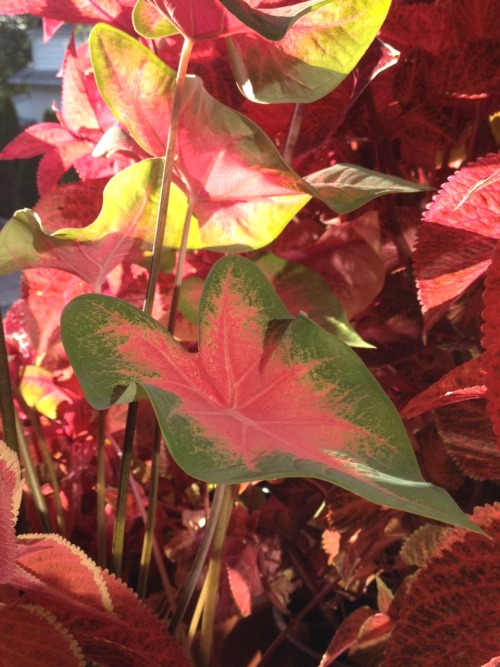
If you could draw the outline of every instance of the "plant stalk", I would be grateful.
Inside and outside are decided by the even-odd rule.
[[[3,325],[3,318],[0,309],[0,409],[0,413],[2,418],[3,436],[8,447],[19,455],[19,445],[17,435],[15,406],[14,408],[12,389],[10,378],[6,343]]]
[[[218,484],[216,488],[210,513],[208,517],[203,538],[196,556],[186,585],[182,593],[173,618],[169,627],[170,633],[175,635],[179,625],[183,619],[190,602],[207,556],[219,518],[225,495],[226,484]]]
[[[150,271],[144,304],[142,310],[151,316],[154,302],[154,298],[159,272],[168,211],[169,196],[172,178],[183,93],[189,59],[193,45],[191,40],[185,38],[179,62],[172,104],[170,125],[168,135],[162,175],[160,198],[157,216]],[[126,508],[126,501],[128,490],[128,484],[137,412],[137,402],[129,405],[124,441],[122,463],[120,473],[120,477],[112,553],[113,570],[117,576],[121,575],[123,556],[123,547],[125,534]]]
[[[300,133],[303,118],[304,108],[304,103],[297,103],[295,106],[288,132],[283,153],[283,158],[286,163],[291,166],[296,146]]]
[[[209,667],[211,659],[213,645],[216,610],[219,594],[219,584],[222,565],[222,554],[228,525],[234,501],[234,485],[225,486],[220,515],[216,527],[213,539],[211,556],[206,579],[206,590],[201,629],[200,655],[199,667]]]
[[[106,546],[105,523],[105,430],[106,416],[107,412],[104,410],[98,413],[97,455],[97,481],[96,485],[97,505],[97,563],[103,570],[106,566]]]

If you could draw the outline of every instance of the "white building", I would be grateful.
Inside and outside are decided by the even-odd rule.
[[[56,77],[62,65],[64,54],[74,26],[63,25],[47,43],[43,44],[43,35],[41,27],[27,31],[30,37],[32,50],[32,62],[8,78],[8,83],[25,86],[25,92],[13,96],[12,100],[15,106],[18,117],[22,126],[42,121],[45,112],[51,109],[54,102],[60,109],[61,87],[61,79]]]

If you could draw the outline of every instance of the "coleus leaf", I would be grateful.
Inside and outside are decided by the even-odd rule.
[[[427,330],[446,309],[451,302],[461,295],[473,281],[483,274],[489,266],[496,240],[500,235],[500,181],[497,177],[500,172],[500,153],[489,155],[457,171],[440,190],[424,215],[414,256],[416,278]]]
[[[2,538],[0,545],[0,584],[9,582],[13,575],[15,568],[16,542],[14,529],[18,514],[21,501],[22,491],[21,472],[18,458],[14,451],[7,446],[5,442],[0,440],[0,479],[1,483],[0,498],[0,531]]]
[[[10,15],[29,14],[68,23],[93,23],[104,21],[124,27],[128,27],[131,22],[127,19],[130,14],[129,8],[134,5],[134,0],[101,0],[98,4],[91,0],[0,0],[0,13]]]
[[[497,240],[491,264],[486,277],[484,294],[483,299],[485,306],[483,313],[484,322],[482,343],[485,350],[483,354],[483,367],[486,372],[486,383],[487,387],[486,396],[488,404],[488,409],[492,422],[494,432],[497,438],[497,446],[500,450],[500,398],[499,394],[500,388],[500,347],[498,339],[500,296],[500,248]]]
[[[484,396],[486,389],[485,383],[486,379],[485,373],[482,367],[482,357],[477,357],[466,362],[445,375],[427,389],[419,394],[410,401],[401,412],[402,417],[411,418],[429,410],[453,403]]]
[[[490,537],[465,532],[461,529],[448,529],[444,531],[432,557],[418,575],[405,599],[382,661],[383,667],[410,664],[414,667],[443,667],[465,661],[470,665],[482,665],[499,653],[500,643],[497,631],[500,623],[500,609],[498,602],[500,591],[498,552],[500,537],[500,505],[476,508],[472,518]]]
[[[200,312],[200,351],[194,355],[185,351],[160,324],[124,303],[98,295],[77,298],[66,307],[62,317],[63,343],[88,400],[99,409],[147,395],[153,404],[162,430],[175,461],[190,475],[214,482],[235,483],[259,479],[292,476],[314,476],[337,484],[375,502],[465,526],[471,525],[445,492],[423,481],[399,416],[379,385],[352,350],[302,315],[293,320],[257,266],[241,257],[229,256],[216,263],[205,283]]]
[[[1,604],[0,609],[0,653],[2,657],[2,664],[6,667],[21,664],[26,667],[40,667],[40,665],[64,665],[68,667],[83,667],[87,664],[81,648],[73,636],[58,622],[56,617],[39,606],[30,604],[8,605]]]

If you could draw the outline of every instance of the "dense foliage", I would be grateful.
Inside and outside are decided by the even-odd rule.
[[[63,66],[63,97],[56,121],[27,127],[0,152],[3,161],[40,156],[37,205],[17,212],[0,233],[0,273],[23,270],[21,299],[9,309],[4,324],[12,400],[1,399],[2,438],[19,453],[27,479],[18,537],[13,533],[22,491],[17,456],[3,444],[0,449],[0,526],[6,538],[0,550],[0,654],[6,665],[26,664],[169,665],[289,665],[296,650],[302,665],[447,666],[486,667],[500,660],[499,478],[500,384],[498,321],[500,294],[500,183],[499,33],[495,0],[297,2],[282,0],[104,0],[91,4],[77,0],[0,0],[0,10],[10,16],[25,11],[42,18],[48,37],[64,22],[95,24],[88,44],[69,43]],[[170,621],[193,577],[189,571],[217,515],[213,550],[189,612],[192,627],[178,634],[189,659],[150,610]],[[105,566],[138,591],[149,611]],[[37,649],[49,632],[52,639],[42,656]],[[70,169],[79,179],[60,183]]]

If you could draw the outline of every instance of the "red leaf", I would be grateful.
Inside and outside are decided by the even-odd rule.
[[[14,528],[19,510],[22,492],[21,473],[18,457],[4,442],[0,440],[0,480],[1,484],[0,497],[0,533],[2,537],[0,544],[0,584],[9,582],[13,575],[15,568],[16,545]]]
[[[356,642],[360,630],[365,621],[375,614],[373,610],[365,606],[357,609],[344,619],[335,634],[320,662],[319,667],[329,667],[333,662],[337,658],[348,649]]]
[[[21,664],[25,667],[39,667],[47,665],[64,665],[64,667],[85,667],[86,663],[81,648],[71,634],[59,623],[55,617],[41,607],[28,604],[20,605],[0,605],[0,651],[2,667],[15,667]]]
[[[424,391],[412,399],[400,413],[403,418],[411,418],[429,410],[453,403],[469,399],[482,397],[486,391],[485,381],[485,373],[482,367],[482,357],[477,357],[452,370]]]
[[[0,0],[0,13],[9,15],[31,14],[37,16],[41,16],[45,19],[50,19],[70,23],[96,23],[101,21],[117,25],[121,25],[126,29],[131,29],[130,12],[136,0],[100,0],[98,4],[92,0]]]
[[[484,323],[483,328],[483,345],[485,349],[483,356],[483,367],[486,372],[486,377],[488,409],[493,423],[493,429],[497,438],[497,446],[500,446],[500,346],[498,333],[500,324],[500,248],[498,242],[493,255],[493,260],[487,275],[485,284],[486,288],[483,297],[485,308],[483,314]]]
[[[8,144],[0,153],[0,159],[5,160],[9,160],[23,158],[28,158],[42,154],[54,146],[60,146],[76,139],[70,131],[62,127],[57,123],[52,123],[46,122],[33,125],[29,127]]]
[[[500,562],[498,556],[500,541],[500,504],[476,509],[472,520],[485,530],[491,539],[459,529],[450,529],[445,531],[432,557],[418,575],[405,600],[387,648],[382,665],[388,667],[399,665],[410,665],[414,667],[448,667],[452,665],[481,665],[500,653],[500,641],[498,630],[500,623]]]

